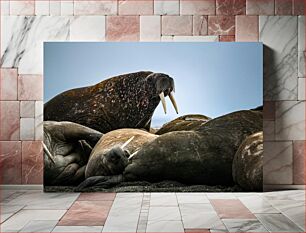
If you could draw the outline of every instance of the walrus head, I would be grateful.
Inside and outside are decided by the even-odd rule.
[[[173,93],[175,91],[174,80],[169,75],[161,73],[145,72],[140,72],[121,75],[104,81],[99,84],[99,91],[104,98],[102,102],[96,104],[96,106],[100,106],[105,109],[106,106],[108,108],[104,112],[104,119],[110,126],[111,130],[122,128],[142,128],[149,129],[153,114],[160,101],[162,102],[165,113],[167,113],[165,97],[168,95],[177,113],[178,111],[177,104],[176,104]],[[101,100],[98,97],[97,100]]]
[[[126,150],[122,149],[122,147],[116,146],[105,152],[103,156],[100,156],[101,161],[99,161],[100,165],[98,170],[104,174],[99,174],[102,175],[115,175],[122,174],[124,170],[128,163],[129,152]]]

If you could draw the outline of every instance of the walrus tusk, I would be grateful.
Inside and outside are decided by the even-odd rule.
[[[43,141],[43,149],[44,151],[52,162],[55,164],[55,162],[51,153]]]
[[[140,150],[138,150],[136,151],[129,156],[128,160],[129,160]]]
[[[123,148],[125,147],[133,140],[135,136],[133,136],[121,146],[121,149],[125,149]]]
[[[162,104],[165,114],[167,113],[166,105],[165,96],[164,98],[164,93],[162,92],[159,94]]]
[[[170,92],[169,97],[172,103],[174,108],[175,108],[176,113],[178,114],[178,109],[174,96],[172,92]]]

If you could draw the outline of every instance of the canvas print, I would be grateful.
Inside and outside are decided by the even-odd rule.
[[[263,48],[261,43],[185,43],[181,42],[157,43],[44,42],[44,191],[156,192],[249,191],[261,191],[263,184],[263,76]]]

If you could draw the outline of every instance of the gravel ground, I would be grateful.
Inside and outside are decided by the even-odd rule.
[[[169,181],[165,181],[157,183],[142,182],[136,181],[138,182],[124,182],[110,188],[94,187],[87,188],[81,191],[84,192],[239,192],[244,191],[238,186],[234,186],[230,187],[224,186],[219,186],[197,185],[185,185],[177,182]],[[72,186],[45,186],[43,191],[50,192],[77,192],[76,188]]]

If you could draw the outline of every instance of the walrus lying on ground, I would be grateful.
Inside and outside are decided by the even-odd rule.
[[[153,113],[161,99],[166,114],[166,107],[165,96],[169,96],[175,108],[176,112],[178,112],[176,103],[173,95],[174,87],[174,80],[166,74],[160,73],[155,73],[148,71],[139,72],[121,75],[105,80],[95,85],[66,91],[56,96],[44,105],[44,121],[68,121],[77,123],[91,128],[103,133],[122,128],[142,128],[149,130]]]
[[[135,129],[118,129],[105,134],[101,138],[92,151],[86,168],[85,175],[86,178],[93,176],[97,176],[114,175],[122,173],[127,165],[128,161],[129,154],[133,153],[140,149],[144,144],[149,142],[153,140],[159,136],[150,133],[143,130]],[[118,160],[117,149],[119,154],[122,150],[126,153],[126,157],[122,157],[122,158]]]
[[[249,191],[262,191],[263,189],[263,131],[251,135],[246,138],[242,143],[238,149],[234,157],[233,164],[233,177],[234,181],[242,187]]]
[[[242,142],[247,136],[257,132],[262,131],[262,113],[259,111],[245,110],[228,114],[211,120],[194,130],[188,131],[179,131],[163,134],[152,141],[143,145],[140,150],[129,156],[127,165],[122,173],[115,174],[122,169],[116,170],[116,164],[125,164],[118,161],[126,161],[126,151],[117,147],[106,153],[112,154],[112,159],[104,160],[100,160],[104,163],[112,163],[112,165],[103,165],[112,168],[112,175],[97,176],[89,177],[77,187],[76,191],[82,191],[82,189],[95,185],[103,187],[108,187],[124,181],[142,181],[157,182],[165,180],[172,180],[187,184],[226,185],[233,185],[232,170],[232,164],[235,153]]]
[[[44,124],[44,185],[77,185],[85,179],[85,168],[93,146],[96,144],[102,135],[100,132],[78,124],[70,122],[60,122],[46,121]]]

